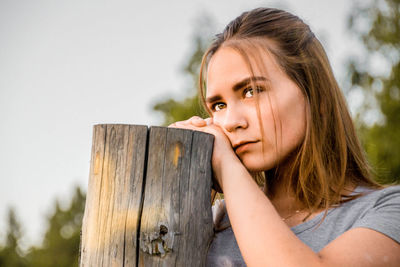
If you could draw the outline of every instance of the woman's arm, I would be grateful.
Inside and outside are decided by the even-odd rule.
[[[218,173],[221,179],[222,188],[224,192],[226,206],[234,233],[244,260],[248,266],[400,266],[400,245],[390,238],[378,232],[365,228],[356,228],[345,233],[329,244],[318,253],[314,252],[297,237],[283,221],[269,200],[254,181],[239,160],[226,159]]]
[[[260,189],[244,166],[232,150],[230,143],[218,127],[209,123],[194,118],[188,121],[176,123],[172,126],[208,132],[215,136],[213,156],[213,167],[214,173],[223,191],[227,210],[234,233],[242,255],[248,266],[399,266],[400,260],[400,245],[390,238],[378,232],[365,228],[358,228],[347,231],[329,244],[318,253],[314,252],[298,238],[283,221],[269,199]]]

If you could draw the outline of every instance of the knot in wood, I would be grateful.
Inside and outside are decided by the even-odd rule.
[[[157,255],[163,258],[168,252],[172,250],[173,246],[174,238],[175,233],[169,233],[168,227],[163,224],[159,224],[159,231],[155,232],[148,233],[142,232],[141,234],[140,247],[142,251],[151,255]]]

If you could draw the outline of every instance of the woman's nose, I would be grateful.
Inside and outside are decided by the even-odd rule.
[[[231,108],[227,108],[225,115],[222,121],[222,125],[221,125],[226,131],[231,132],[235,130],[240,128],[244,129],[248,127],[248,122],[246,118],[245,113],[243,110]]]

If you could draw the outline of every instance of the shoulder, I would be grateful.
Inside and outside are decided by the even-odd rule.
[[[367,205],[371,207],[380,207],[384,206],[389,203],[400,204],[400,185],[396,185],[392,186],[388,186],[381,189],[373,189],[362,187],[357,187],[353,194],[361,194],[361,196],[352,201],[349,202],[349,205]]]
[[[400,223],[400,186],[392,186],[381,189],[375,190],[364,188],[357,188],[356,193],[362,193],[362,196],[345,203],[341,206],[333,210],[331,214],[335,220],[335,224],[330,223],[330,229],[336,232],[334,239],[323,245],[321,251],[319,252],[321,257],[328,258],[338,266],[348,265],[355,266],[361,266],[370,265],[373,259],[376,265],[383,266],[398,266],[400,259]],[[347,252],[351,250],[351,257]],[[340,229],[340,225],[345,226]],[[324,230],[329,231],[326,227]]]
[[[392,202],[396,200],[399,200],[400,196],[400,185],[397,185],[393,186],[389,186],[385,188],[378,190],[375,192],[377,200],[377,203],[388,202],[386,201]]]
[[[362,227],[371,229],[382,233],[390,237],[400,243],[400,224],[398,223],[400,220],[400,185],[395,186],[390,186],[382,189],[370,191],[358,199],[354,200],[356,206],[362,206],[368,209],[363,209],[361,215],[355,223],[352,228]]]
[[[293,227],[292,230],[302,241],[308,245],[315,251],[319,251],[329,243],[341,235],[349,230],[357,228],[368,228],[384,234],[394,240],[400,243],[400,210],[400,186],[391,186],[381,189],[374,189],[363,187],[357,187],[353,194],[361,194],[360,196],[337,207],[332,208],[325,214],[322,212],[312,219],[302,224]]]
[[[400,213],[400,185],[395,186],[390,186],[380,189],[376,189],[359,186],[354,190],[353,195],[358,195],[358,197],[350,201],[341,204],[339,207],[333,208],[330,217],[336,217],[343,223],[353,224],[357,220],[362,220],[365,218],[370,218],[374,216],[377,216],[382,213],[395,212],[395,214]]]

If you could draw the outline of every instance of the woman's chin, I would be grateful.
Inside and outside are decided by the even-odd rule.
[[[264,155],[260,153],[244,153],[240,155],[238,155],[238,156],[243,164],[249,172],[259,172],[266,171],[273,168],[276,164],[275,160],[271,157],[267,157]],[[260,158],[262,159],[264,160],[260,160]]]
[[[272,164],[260,164],[260,162],[248,161],[242,161],[243,165],[245,166],[248,171],[253,173],[256,172],[261,172],[266,171],[273,168],[275,166]]]

